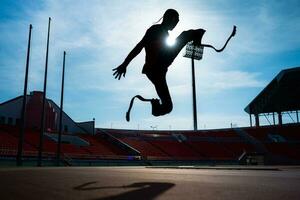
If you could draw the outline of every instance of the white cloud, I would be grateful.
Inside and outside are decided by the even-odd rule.
[[[262,81],[259,81],[257,77],[258,77],[259,73],[252,73],[240,71],[211,71],[206,74],[199,77],[204,79],[200,82],[202,82],[202,89],[206,90],[207,91],[216,91],[232,89],[241,88],[262,87],[266,84]]]

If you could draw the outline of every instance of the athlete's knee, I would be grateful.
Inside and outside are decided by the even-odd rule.
[[[183,41],[185,42],[189,42],[195,40],[201,40],[205,31],[204,29],[189,29],[191,30],[183,31],[181,34],[179,38]]]
[[[192,38],[193,34],[193,31],[195,30],[190,29],[192,30],[187,30],[182,32],[180,36],[182,37],[180,38],[187,40],[191,38]]]
[[[166,109],[166,114],[170,113],[173,109],[173,105],[171,104],[169,104]]]
[[[189,42],[194,40],[195,36],[195,30],[194,30],[190,29],[192,30],[187,30],[182,32],[179,36],[177,40],[180,45],[181,43],[181,47],[183,47]]]
[[[166,114],[170,113],[173,109],[173,105],[172,101],[168,101],[168,102],[164,104],[164,114]]]
[[[192,41],[193,35],[193,31],[191,30],[187,30],[189,31],[183,31],[176,39],[176,43],[175,47],[177,51],[177,55],[183,47],[189,42]]]
[[[152,114],[155,116],[159,116],[167,114],[171,112],[173,108],[173,105],[171,100],[163,101],[162,104],[160,104],[158,99],[153,99],[151,103],[152,103]]]
[[[156,116],[160,116],[161,114],[161,105],[158,99],[152,99],[151,103],[152,105],[152,115]]]

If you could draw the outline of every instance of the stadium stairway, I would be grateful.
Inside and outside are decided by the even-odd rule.
[[[132,155],[139,156],[141,156],[141,153],[136,149],[122,141],[112,135],[106,131],[101,129],[98,129],[98,130],[100,133],[105,135],[107,140],[124,150],[128,152]]]

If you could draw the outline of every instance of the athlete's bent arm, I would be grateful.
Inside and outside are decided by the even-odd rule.
[[[141,51],[144,47],[144,37],[133,49],[128,55],[122,64],[116,68],[115,68],[112,70],[116,72],[112,73],[114,74],[112,75],[116,77],[114,78],[120,80],[121,76],[125,77],[126,71],[126,69],[128,65]]]

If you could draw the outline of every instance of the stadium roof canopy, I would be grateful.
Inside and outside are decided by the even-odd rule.
[[[291,111],[300,110],[300,67],[296,67],[284,70],[283,70],[263,89],[249,104],[244,110],[249,114],[254,114],[278,112]]]

